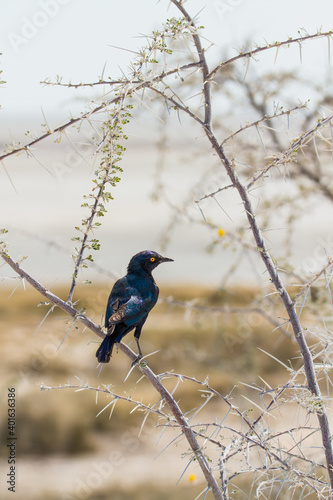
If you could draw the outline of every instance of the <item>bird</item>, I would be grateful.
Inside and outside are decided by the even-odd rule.
[[[155,305],[158,299],[159,289],[152,275],[152,271],[160,264],[166,262],[173,262],[173,259],[164,257],[154,251],[146,250],[136,254],[131,258],[127,268],[127,274],[115,282],[108,299],[105,317],[105,325],[107,333],[101,344],[96,352],[96,356],[99,363],[108,363],[111,357],[113,348],[115,343],[119,343],[123,337],[135,328],[134,336],[138,347],[138,355],[133,364],[134,365],[143,357],[139,342],[142,328],[147,319],[149,313]]]

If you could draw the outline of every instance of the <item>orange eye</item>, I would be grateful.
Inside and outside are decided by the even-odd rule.
[[[156,258],[155,257],[151,257],[150,260],[151,262],[155,262]]]

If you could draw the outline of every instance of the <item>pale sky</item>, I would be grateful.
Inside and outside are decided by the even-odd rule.
[[[139,36],[158,28],[166,18],[179,15],[177,9],[165,0],[1,0],[0,31],[0,67],[3,71],[1,78],[8,82],[0,88],[0,142],[20,139],[25,131],[29,130],[38,134],[44,121],[42,110],[52,128],[85,110],[87,99],[93,91],[41,86],[39,81],[49,78],[53,81],[59,74],[65,82],[95,82],[107,65],[103,76],[117,78],[126,69],[133,53],[111,47],[111,45],[133,50],[146,42]],[[91,167],[83,164],[56,181],[37,162],[33,163],[22,157],[12,157],[5,163],[11,178],[10,182],[4,169],[0,169],[0,227],[10,227],[10,247],[15,255],[29,255],[28,265],[42,280],[62,268],[61,278],[72,275],[72,261],[52,252],[33,238],[14,231],[27,230],[51,240],[55,240],[64,247],[71,248],[74,229],[82,217],[81,208],[83,190],[89,191],[91,183]],[[211,42],[215,44],[208,53],[212,64],[223,53],[231,57],[249,40],[260,45],[299,36],[299,30],[304,29],[310,33],[332,29],[333,11],[332,0],[195,0],[188,0],[185,5],[192,15],[198,14],[198,22],[205,27],[206,46]],[[154,158],[144,149],[138,152],[129,147],[124,159],[124,182],[117,190],[110,210],[112,215],[98,233],[103,245],[96,261],[105,268],[127,264],[127,256],[145,248],[158,248],[158,237],[169,217],[164,208],[152,202],[150,197],[153,187]],[[168,250],[168,256],[179,260],[179,265],[168,268],[166,278],[216,280],[216,265],[220,265],[220,255],[216,253],[207,260],[201,231],[189,225],[181,227]],[[275,62],[276,49],[259,55],[259,68],[301,70],[308,79],[332,85],[329,45],[325,38],[303,45],[301,63],[299,47],[295,44],[289,49],[281,48]],[[40,157],[52,170],[53,163],[64,162],[68,150],[59,148],[58,155],[41,144],[38,148]],[[183,176],[181,182],[177,171],[177,188],[186,192],[187,173],[182,164]],[[136,167],[139,161],[152,174],[143,179]],[[150,141],[145,126],[140,127],[142,141],[146,146]],[[234,258],[232,252],[223,251],[223,259],[230,261]],[[323,223],[319,214],[312,227],[319,228]],[[179,164],[170,162],[169,169],[177,169]],[[192,276],[192,269],[197,269],[199,274]],[[141,220],[150,222],[142,226]],[[139,207],[133,212],[131,206]],[[114,215],[121,213],[122,219]],[[301,250],[307,252],[302,243]],[[309,97],[296,95],[301,99]]]
[[[0,124],[2,132],[14,126],[29,128],[29,122],[36,118],[39,122],[43,121],[41,107],[48,119],[55,115],[60,119],[82,109],[82,98],[87,92],[41,86],[40,81],[46,78],[55,79],[56,75],[62,76],[64,81],[96,81],[106,63],[105,76],[116,77],[121,74],[120,68],[125,72],[132,54],[109,46],[114,45],[135,51],[144,40],[137,37],[159,27],[166,17],[178,16],[178,10],[166,0],[56,0],[2,0],[0,22],[0,67],[3,71],[2,78],[7,82],[0,90]],[[237,0],[188,0],[185,5],[190,13],[199,15],[199,23],[205,26],[204,35],[216,45],[209,51],[212,60],[224,49],[233,54],[248,39],[260,44],[285,39],[289,36],[297,37],[299,29],[304,28],[310,33],[332,29],[333,7],[331,0]],[[309,51],[316,54],[312,67],[321,65],[321,59],[327,57],[327,51],[316,50],[315,44],[310,44]],[[294,47],[289,56],[283,55],[284,64],[293,58],[298,49]],[[270,64],[274,56],[270,54]],[[74,96],[77,102],[71,102]]]

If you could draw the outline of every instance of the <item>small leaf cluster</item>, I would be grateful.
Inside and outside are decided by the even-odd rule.
[[[179,18],[173,17],[168,19],[164,25],[164,30],[167,35],[171,38],[175,40],[181,36],[186,37],[191,37],[195,33],[196,33],[198,29],[203,29],[203,25],[198,27],[191,24],[188,20],[183,17]]]
[[[76,279],[79,268],[87,268],[89,262],[93,262],[93,258],[92,254],[83,256],[85,250],[92,250],[96,251],[100,250],[101,244],[97,238],[89,238],[90,234],[96,230],[102,223],[98,220],[107,213],[106,205],[113,197],[110,188],[115,188],[122,178],[120,176],[123,171],[119,164],[126,149],[123,143],[128,138],[123,131],[123,125],[128,123],[131,117],[131,113],[132,105],[119,105],[109,115],[108,120],[104,122],[102,128],[103,140],[99,147],[98,152],[102,156],[98,168],[94,173],[92,192],[84,196],[84,200],[81,207],[89,210],[88,215],[81,220],[81,225],[74,228],[81,234],[72,238],[72,240],[81,243],[80,248],[76,248],[72,257],[75,263],[74,279]]]
[[[0,85],[4,84],[7,82],[4,80],[0,80]],[[0,76],[3,72],[3,70],[0,70]],[[1,53],[0,53],[1,56],[3,54]]]
[[[163,30],[154,30],[148,38],[149,42],[147,46],[141,48],[137,59],[133,64],[135,76],[143,76],[141,72],[143,65],[160,63],[158,56],[160,53],[165,58],[166,55],[173,55],[172,43],[181,39],[188,39],[203,26],[196,27],[183,17],[178,18],[172,17],[163,24]]]
[[[0,240],[0,249],[4,251],[6,249],[6,245],[7,245],[5,241],[1,239]],[[9,232],[8,231],[8,230],[4,228],[0,228],[0,239],[1,237],[1,236]]]

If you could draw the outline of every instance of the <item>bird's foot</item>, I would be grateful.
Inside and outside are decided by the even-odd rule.
[[[145,367],[146,363],[143,359],[142,361],[142,355],[138,355],[134,361],[132,363],[131,367],[133,367],[139,363],[143,364]]]

